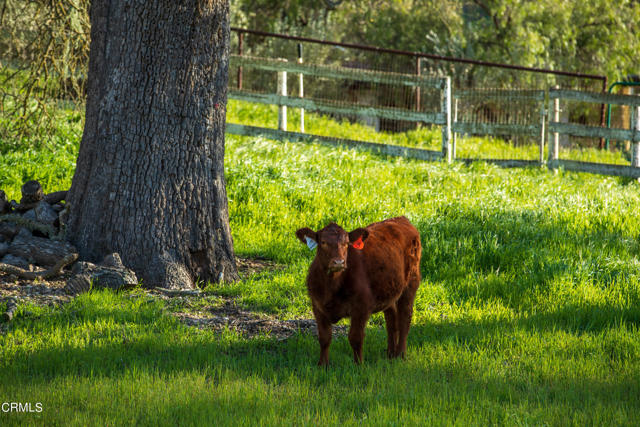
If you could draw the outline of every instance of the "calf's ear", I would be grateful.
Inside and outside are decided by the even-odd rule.
[[[349,233],[349,239],[350,243],[353,243],[359,239],[364,242],[367,238],[369,233],[365,228],[357,228]]]
[[[317,242],[317,233],[307,227],[305,227],[297,230],[295,234],[296,234],[297,238],[303,243],[307,244],[307,240],[306,239],[307,237],[311,239],[315,242]]]

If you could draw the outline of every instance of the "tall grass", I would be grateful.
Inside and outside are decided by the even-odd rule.
[[[311,316],[303,278],[313,255],[292,233],[301,226],[318,228],[333,220],[349,229],[396,215],[406,215],[419,229],[424,247],[421,267],[423,279],[417,296],[406,361],[389,362],[384,356],[386,339],[381,315],[373,316],[366,334],[363,366],[353,366],[347,337],[336,336],[331,348],[331,366],[326,370],[314,367],[318,350],[315,338],[302,333],[282,342],[267,334],[250,340],[230,331],[218,333],[185,327],[169,315],[169,306],[135,291],[132,295],[97,292],[81,296],[65,307],[47,308],[21,305],[16,319],[0,334],[0,395],[3,401],[43,402],[42,414],[0,413],[0,423],[7,424],[280,425],[400,425],[461,424],[638,425],[640,421],[640,221],[635,213],[640,200],[636,181],[536,168],[507,170],[481,163],[471,165],[431,163],[373,155],[364,151],[228,136],[225,162],[231,226],[236,252],[244,256],[269,258],[284,268],[259,272],[233,284],[207,286],[207,293],[232,297],[241,307],[284,319]],[[53,158],[71,160],[53,168],[45,158],[34,157],[34,173],[40,173],[52,190],[67,188],[78,139],[70,137],[71,143],[54,142]],[[25,173],[0,176],[0,185],[16,198]],[[246,110],[230,104],[230,121],[244,113],[258,123],[271,113],[263,109]],[[425,146],[438,146],[438,132],[422,129]],[[360,139],[387,138],[360,127]],[[27,150],[14,153],[16,161],[31,156]]]

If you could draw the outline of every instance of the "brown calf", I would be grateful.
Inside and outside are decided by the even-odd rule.
[[[307,228],[296,230],[296,237],[313,248],[317,242],[317,252],[308,272],[307,285],[318,330],[320,349],[319,365],[327,365],[333,324],[345,317],[352,318],[348,338],[353,350],[355,363],[361,363],[365,327],[371,313],[384,312],[388,337],[387,355],[391,358],[405,356],[408,332],[411,322],[415,295],[421,279],[419,266],[421,255],[421,246],[419,232],[404,216],[372,224],[364,228],[358,228],[348,233],[334,222],[317,232]]]

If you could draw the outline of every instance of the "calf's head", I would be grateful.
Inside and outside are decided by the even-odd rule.
[[[358,228],[348,233],[334,222],[324,228],[316,232],[307,227],[296,230],[296,235],[300,241],[306,244],[313,249],[317,244],[317,252],[316,257],[326,269],[328,275],[343,272],[347,267],[347,263],[348,249],[350,245],[357,249],[362,249],[365,241],[368,236],[368,231],[363,228]]]

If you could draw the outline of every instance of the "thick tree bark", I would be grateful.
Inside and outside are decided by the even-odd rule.
[[[229,0],[198,0],[141,2],[96,0],[91,3],[91,41],[85,127],[72,186],[67,197],[70,207],[67,235],[79,251],[82,259],[95,262],[114,252],[120,253],[124,264],[135,271],[145,286],[161,286],[169,288],[193,288],[195,278],[214,281],[235,279],[237,275],[230,232],[223,166],[229,43]]]

